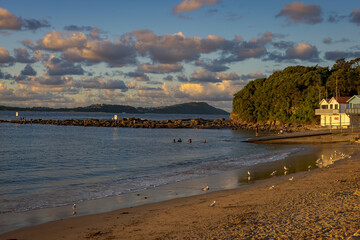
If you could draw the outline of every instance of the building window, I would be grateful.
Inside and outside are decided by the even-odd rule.
[[[333,104],[330,104],[330,109],[333,109]]]
[[[328,105],[321,105],[321,109],[328,109]]]
[[[334,106],[335,108],[333,109],[338,109],[338,104],[335,104]]]

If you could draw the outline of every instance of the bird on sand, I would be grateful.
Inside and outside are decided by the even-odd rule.
[[[201,189],[203,191],[208,191],[209,190],[209,186],[207,186]]]
[[[275,175],[276,177],[277,172],[275,169],[270,175],[274,177]]]
[[[268,188],[271,190],[275,188],[275,186],[273,185],[270,187]]]
[[[287,171],[288,171],[288,169],[285,165],[284,167],[284,170]]]
[[[216,201],[212,201],[214,202],[208,206],[213,207],[216,205]]]
[[[248,178],[247,178],[249,182],[251,179],[251,174],[248,170]]]
[[[290,181],[293,181],[294,179],[294,177],[289,178]]]

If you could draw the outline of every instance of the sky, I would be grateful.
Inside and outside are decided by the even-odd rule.
[[[341,56],[348,60],[360,57],[360,2],[356,0],[321,0],[303,1],[267,0],[133,0],[129,1],[102,0],[51,1],[45,0],[0,0],[0,105],[26,107],[77,107],[100,103],[146,107],[164,106],[188,102],[204,102],[231,112],[233,95],[240,90],[251,80],[270,76],[274,72],[294,65],[331,67]]]

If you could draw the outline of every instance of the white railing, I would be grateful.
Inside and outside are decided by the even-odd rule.
[[[345,110],[345,113],[351,115],[359,115],[360,113],[360,108],[349,108]],[[315,113],[316,115],[316,111],[315,109]]]

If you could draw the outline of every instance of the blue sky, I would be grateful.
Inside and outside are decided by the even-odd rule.
[[[67,107],[86,106],[94,103],[119,104],[150,107],[168,105],[193,101],[206,101],[212,105],[231,111],[232,96],[251,80],[271,75],[275,71],[293,65],[307,65],[332,66],[338,58],[352,59],[360,56],[360,3],[354,0],[344,1],[293,1],[268,0],[250,1],[216,0],[174,0],[92,1],[0,0],[0,105]]]

